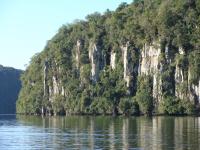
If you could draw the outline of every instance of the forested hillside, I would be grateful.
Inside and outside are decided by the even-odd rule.
[[[22,72],[23,71],[12,68],[4,67],[0,65],[0,114],[15,114],[16,112],[16,103],[21,86],[20,76]]]
[[[22,77],[22,89],[17,104],[17,109],[18,113],[33,114],[49,114],[53,115],[72,114],[111,114],[115,115],[120,114],[150,114],[154,113],[171,114],[190,114],[199,113],[200,91],[200,0],[136,0],[131,4],[122,3],[115,11],[107,11],[103,14],[95,13],[87,16],[85,20],[77,21],[71,24],[63,25],[58,32],[47,44],[43,51],[33,57],[30,64]]]

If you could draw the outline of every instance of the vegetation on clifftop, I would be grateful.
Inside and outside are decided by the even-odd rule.
[[[190,98],[188,89],[193,86],[199,86],[200,72],[200,0],[136,0],[131,4],[122,3],[115,11],[107,11],[103,14],[95,13],[87,16],[85,20],[81,20],[77,21],[72,24],[63,25],[58,32],[47,44],[43,51],[33,57],[27,69],[22,76],[22,89],[17,104],[17,113],[38,114],[47,113],[56,115],[61,114],[136,114],[142,113],[143,114],[161,113],[170,114],[185,114],[198,113],[199,109],[198,97]],[[158,58],[162,65],[162,70],[159,76],[162,82],[161,97],[162,101],[157,101],[153,95],[153,74],[149,73],[148,75],[142,74],[138,71],[142,57],[141,56],[144,44],[151,44],[155,41],[159,42],[161,46],[161,54]],[[129,87],[124,79],[124,55],[122,51],[122,46],[126,45],[128,42],[128,57],[127,55],[128,68],[131,72],[130,79],[131,83]],[[94,81],[91,76],[91,59],[89,55],[91,49],[95,44],[97,51],[94,60],[99,70],[96,70],[97,77],[97,81]],[[182,72],[184,82],[178,86],[174,78],[175,72],[179,67]],[[116,53],[115,66],[114,70],[111,66],[111,53]],[[184,92],[187,96],[177,96],[176,90]],[[169,50],[166,57],[165,46],[168,46]],[[184,54],[180,54],[179,50],[183,48]]]

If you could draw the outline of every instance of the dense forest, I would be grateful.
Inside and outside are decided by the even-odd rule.
[[[1,64],[0,67],[0,114],[15,114],[16,112],[16,103],[21,86],[20,76],[22,72],[21,70],[13,69],[15,68],[3,67]]]
[[[133,4],[121,3],[115,11],[106,10],[104,14],[96,13],[87,16],[85,20],[77,20],[71,24],[63,25],[58,32],[47,44],[43,51],[35,55],[21,78],[22,82],[22,87],[17,104],[17,113],[34,114],[59,115],[70,114],[111,114],[115,115],[122,114],[127,115],[150,114],[166,114],[170,115],[177,114],[198,114],[200,110],[200,8],[200,0],[134,0]]]

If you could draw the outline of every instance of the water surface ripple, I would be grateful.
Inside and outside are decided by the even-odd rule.
[[[132,150],[200,150],[200,117],[154,117],[150,118],[142,117],[131,117],[127,118],[123,117],[102,117],[100,116],[96,117],[80,116],[58,117],[48,117],[24,116],[4,115],[0,115],[0,150],[36,150],[40,149],[55,150],[71,149],[76,150],[97,149],[102,150],[100,149],[117,150],[115,149]]]

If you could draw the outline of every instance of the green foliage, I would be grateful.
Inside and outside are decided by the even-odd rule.
[[[86,84],[89,84],[90,82],[90,80],[91,66],[88,64],[84,65],[81,67],[81,74],[80,72],[81,81]]]
[[[181,114],[183,113],[183,109],[180,105],[178,100],[176,100],[176,97],[171,96],[168,96],[164,97],[164,98],[162,102],[161,102],[159,110],[161,114],[162,113],[163,113],[171,115],[176,114]]]
[[[64,112],[64,106],[65,98],[63,96],[59,95],[54,95],[52,99],[52,108],[54,111],[54,115],[58,115],[58,114],[62,115]]]
[[[177,55],[176,59],[177,61],[177,65],[181,68],[186,69],[188,65],[188,60],[186,56],[184,55]]]
[[[194,84],[198,84],[198,80],[200,79],[200,51],[196,51],[192,52],[189,56],[189,70],[190,78],[190,82]]]
[[[91,100],[89,96],[89,91],[86,90],[85,89],[81,95],[80,101],[81,111],[83,113],[88,113],[88,110],[91,103]]]
[[[107,114],[111,114],[112,113],[112,109],[113,107],[111,102],[107,99],[103,97],[99,98],[97,98],[99,97],[95,98],[90,106],[90,112],[93,114],[105,114],[103,115]]]
[[[195,106],[190,101],[186,99],[182,100],[175,98],[177,97],[171,96],[165,96],[163,100],[160,105],[159,111],[161,112],[159,113],[163,113],[171,115],[177,115],[177,114],[181,115],[186,114],[194,114],[195,110]]]
[[[132,103],[130,99],[123,98],[122,100],[121,98],[119,105],[120,111],[124,114],[130,114]]]
[[[47,113],[52,111],[56,114],[67,113],[72,113],[76,114],[83,113],[108,114],[115,114],[118,112],[125,114],[137,114],[139,110],[144,114],[152,114],[154,110],[157,110],[157,101],[153,100],[152,92],[153,85],[152,78],[154,72],[149,73],[148,76],[142,75],[138,72],[141,61],[141,54],[144,44],[149,44],[160,41],[161,45],[161,53],[159,57],[157,69],[159,69],[158,78],[161,78],[162,96],[163,100],[159,106],[162,112],[169,114],[182,113],[188,113],[192,112],[192,105],[186,101],[175,99],[175,86],[180,91],[185,93],[184,97],[188,97],[188,84],[198,84],[200,72],[200,58],[199,54],[200,44],[200,30],[199,26],[200,22],[200,2],[191,0],[178,0],[174,1],[170,0],[165,1],[159,0],[136,0],[131,4],[122,3],[115,11],[107,10],[104,14],[96,13],[87,16],[85,21],[81,20],[77,20],[73,23],[62,26],[57,33],[47,44],[44,50],[40,53],[35,55],[21,78],[22,82],[22,87],[17,104],[17,111],[24,113],[42,113],[43,107]],[[128,73],[130,74],[131,82],[130,88],[126,86],[123,73],[124,69],[123,62],[124,64],[122,48],[120,48],[127,43],[129,43],[128,52]],[[174,77],[176,64],[183,70],[184,78],[184,82],[176,85]],[[110,66],[110,58],[111,52],[116,52],[116,66],[114,70]],[[98,55],[94,56],[94,61],[88,56],[91,49],[91,45],[95,45],[98,51]],[[91,74],[91,67],[97,67],[98,81],[92,81]],[[77,51],[77,41],[80,41],[80,56],[76,57]],[[183,48],[185,55],[178,54],[178,48]],[[55,93],[54,85],[58,86]],[[78,62],[79,66],[77,68],[77,58],[79,58]],[[95,64],[90,65],[93,62],[99,62]],[[131,101],[133,96],[135,101]],[[165,51],[168,46],[168,52]]]
[[[119,109],[122,114],[127,115],[138,115],[139,113],[139,107],[138,103],[129,98],[123,98],[121,99],[120,100],[119,105]]]
[[[153,110],[153,103],[152,90],[152,86],[151,88],[152,84],[151,77],[147,76],[142,76],[138,78],[138,88],[135,98],[139,105],[141,112],[147,115],[151,115]]]

